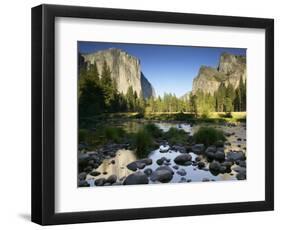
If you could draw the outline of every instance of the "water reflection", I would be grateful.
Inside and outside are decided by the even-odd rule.
[[[200,169],[196,166],[191,165],[189,166],[181,166],[174,164],[174,159],[181,153],[176,151],[170,151],[162,153],[157,149],[148,154],[148,158],[152,159],[153,163],[139,171],[144,171],[145,169],[150,168],[154,171],[160,166],[155,162],[162,157],[164,157],[171,160],[169,166],[173,169],[174,173],[173,177],[170,183],[177,183],[181,181],[193,181],[193,182],[205,180],[205,179],[218,181],[229,180],[236,180],[236,174],[235,172],[213,175],[208,169],[209,163],[203,158],[206,165],[206,169]],[[122,183],[123,179],[134,172],[125,167],[130,163],[137,160],[137,158],[134,152],[130,150],[120,149],[114,158],[106,159],[103,162],[95,171],[102,173],[97,176],[92,176],[88,174],[86,179],[90,186],[94,186],[94,181],[99,178],[107,178],[111,175],[117,175],[117,182]],[[227,138],[231,145],[226,147],[226,151],[233,149],[241,149],[246,146],[246,129],[242,126],[228,127],[217,125],[211,125],[217,128],[221,129],[225,132],[231,132],[236,134]],[[185,124],[162,122],[157,122],[156,125],[166,133],[171,127],[182,129],[188,133],[192,133],[200,127],[199,125],[190,126],[189,124]],[[144,123],[140,121],[135,122],[129,121],[119,125],[130,132],[135,132],[141,128]],[[186,175],[182,176],[176,173],[179,170],[185,170]],[[192,157],[193,162],[197,156],[196,154],[190,153]],[[158,183],[160,182],[155,182],[149,181],[149,183]],[[176,170],[173,166],[178,166]],[[236,140],[239,136],[239,141]]]
[[[130,174],[134,172],[130,170],[125,167],[130,163],[137,160],[136,156],[133,151],[129,150],[121,149],[119,151],[118,149],[116,156],[113,158],[103,160],[102,164],[94,171],[96,171],[102,173],[99,175],[94,177],[89,174],[87,175],[87,179],[93,186],[93,180],[91,179],[105,178],[109,177],[111,175],[116,175],[118,180],[128,176]]]

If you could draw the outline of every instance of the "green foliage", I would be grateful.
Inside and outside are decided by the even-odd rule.
[[[187,134],[184,130],[180,129],[178,129],[173,127],[171,128],[170,128],[168,132],[164,133],[164,137],[168,142],[170,145],[179,144],[186,144],[187,142]]]
[[[142,158],[147,156],[147,155],[150,151],[153,145],[153,140],[151,134],[144,128],[143,128],[136,133],[135,137],[135,141],[136,153],[139,158]]]
[[[222,131],[211,127],[200,127],[198,131],[193,135],[193,137],[196,143],[202,143],[206,146],[209,146],[217,143],[217,141],[225,141],[226,139]]]
[[[111,141],[115,143],[120,143],[120,142],[125,135],[126,134],[124,130],[122,128],[116,127],[106,127],[104,131],[105,137],[108,141]]]
[[[163,131],[157,126],[156,125],[151,123],[152,124],[148,124],[144,126],[144,128],[148,133],[155,138],[158,138],[162,136],[163,135]]]

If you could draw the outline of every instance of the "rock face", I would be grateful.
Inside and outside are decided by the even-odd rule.
[[[213,95],[223,81],[227,87],[228,84],[232,84],[236,88],[238,87],[240,79],[246,80],[246,57],[244,56],[228,54],[229,53],[223,53],[220,57],[219,64],[217,68],[210,67],[206,66],[201,66],[198,74],[193,80],[192,94],[200,89],[205,93],[209,93]]]
[[[105,60],[111,71],[111,77],[116,81],[117,88],[120,93],[126,94],[130,85],[137,94],[139,97],[142,93],[145,98],[155,97],[155,92],[150,82],[146,79],[144,75],[141,71],[140,60],[137,58],[130,55],[123,50],[114,48],[109,49],[100,51],[94,53],[86,54],[81,54],[81,58],[79,55],[79,66],[82,66],[81,61],[83,61],[88,64],[93,64],[95,61],[97,67],[100,74]]]

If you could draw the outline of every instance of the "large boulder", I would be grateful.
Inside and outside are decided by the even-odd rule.
[[[173,171],[170,167],[166,166],[162,166],[158,168],[151,174],[150,180],[151,179],[153,181],[158,181],[162,183],[167,183],[171,181],[173,177],[174,172]]]
[[[220,172],[221,165],[218,161],[214,161],[209,164],[209,168],[210,172],[214,175],[218,175]]]
[[[145,163],[138,161],[133,161],[135,162],[131,162],[131,163],[127,165],[127,168],[132,171],[137,171],[137,169],[143,169],[146,165]]]
[[[153,164],[152,163],[152,159],[146,158],[144,159],[138,160],[130,163],[130,164],[127,165],[127,168],[132,171],[137,171],[137,169],[143,169],[145,166]]]
[[[220,150],[216,151],[216,153],[214,155],[214,159],[215,159],[221,162],[225,160],[225,155],[224,151]]]
[[[81,172],[81,174],[80,172],[78,176],[79,180],[85,180],[87,175],[87,173],[85,172]]]
[[[104,178],[98,178],[100,179],[96,179],[94,183],[95,183],[96,186],[102,186],[106,183],[106,179]]]
[[[169,151],[170,148],[169,145],[161,145],[159,149],[159,150],[161,153],[165,153]]]
[[[126,177],[126,178],[123,183],[125,185],[129,185],[144,184],[148,184],[149,181],[147,175],[145,173],[138,171],[140,172],[133,173]]]
[[[175,163],[179,165],[186,165],[190,164],[187,162],[189,162],[192,160],[192,156],[190,154],[186,153],[187,154],[181,154],[177,156],[174,160]]]
[[[200,154],[204,153],[205,146],[203,145],[205,144],[196,144],[192,146],[192,152],[194,152],[196,154]]]
[[[237,152],[235,151],[231,151],[233,152],[228,152],[226,156],[227,160],[235,162],[235,161],[244,160],[245,160],[245,156],[243,152],[241,151],[237,151]]]
[[[116,182],[117,180],[117,176],[113,174],[114,175],[109,176],[106,180],[106,183],[108,183],[112,184]]]

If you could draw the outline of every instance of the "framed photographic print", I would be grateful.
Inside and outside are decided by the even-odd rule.
[[[269,19],[161,12],[53,5],[40,5],[32,9],[32,221],[42,225],[169,217],[272,210],[274,206],[274,42],[274,21]]]

